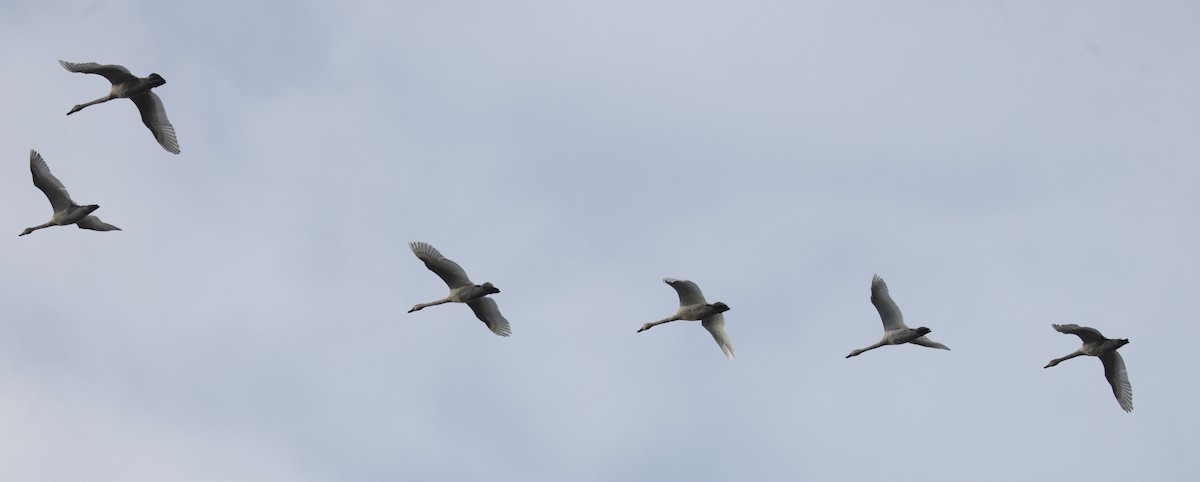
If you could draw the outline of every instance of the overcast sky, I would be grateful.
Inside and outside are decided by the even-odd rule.
[[[1190,2],[699,2],[693,1],[323,2],[80,1],[6,2],[0,8],[4,95],[0,97],[1,280],[0,304],[0,479],[52,481],[717,480],[1108,481],[1194,478],[1200,441],[1195,313],[1200,209],[1200,5]],[[161,74],[168,82],[156,89],[178,134],[181,156],[158,147],[129,100],[114,100],[66,117],[68,109],[109,91],[103,77],[65,72],[57,60],[122,64],[138,75]],[[514,335],[498,338],[458,303],[406,314],[410,306],[444,297],[447,289],[406,247],[419,239],[461,264],[476,283],[491,281]],[[38,150],[78,203],[102,205],[96,215],[124,231],[94,233],[67,226],[16,236],[50,216],[48,201],[30,182],[28,150]],[[1122,339],[1136,410],[1123,413],[1092,356],[1041,368],[1080,347],[1078,338],[1053,332],[1050,323],[1078,323]],[[635,334],[641,324],[673,314],[678,299],[663,277],[693,280],[711,300],[727,302],[726,325],[738,355],[731,363],[697,322],[680,321]],[[868,296],[873,273],[883,276],[910,326],[927,326],[950,351],[892,345],[846,360],[848,351],[878,342],[883,328]]]

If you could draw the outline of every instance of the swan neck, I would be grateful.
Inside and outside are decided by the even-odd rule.
[[[23,232],[18,236],[23,236],[31,233],[37,230],[45,228],[56,225],[57,224],[52,221],[45,223],[40,225],[27,228],[24,232]]]
[[[655,326],[666,323],[680,320],[682,318],[676,315],[656,321],[647,324],[647,327]]]
[[[1083,355],[1083,353],[1080,349],[1066,356],[1052,360],[1046,367],[1046,368],[1054,366],[1064,361]]]

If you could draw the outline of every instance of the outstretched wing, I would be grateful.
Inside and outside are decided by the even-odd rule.
[[[169,122],[162,103],[159,97],[150,90],[142,94],[130,97],[137,107],[141,115],[143,122],[150,130],[160,145],[169,152],[179,154],[180,150],[173,125]]]
[[[497,305],[494,300],[486,296],[466,302],[479,319],[485,323],[492,332],[500,336],[507,337],[511,335],[511,329],[509,323],[500,312]]]
[[[871,286],[871,302],[876,308],[882,320],[885,331],[889,331],[893,330],[906,328],[902,315],[898,307],[890,296],[888,288],[884,280],[876,274],[873,278]]]
[[[1111,386],[1114,394],[1123,410],[1130,413],[1133,409],[1131,383],[1130,383],[1123,359],[1119,353],[1113,351],[1100,357],[1104,367],[1106,378]]]
[[[1054,329],[1062,333],[1077,335],[1084,343],[1101,342],[1107,340],[1098,330],[1088,327],[1084,327],[1074,324],[1051,324]]]
[[[122,66],[118,65],[103,65],[91,62],[85,63],[71,63],[60,60],[59,63],[67,70],[72,72],[81,73],[97,74],[103,76],[113,84],[117,84],[125,81],[137,79],[132,73]]]
[[[46,196],[51,204],[54,211],[59,212],[68,209],[73,203],[63,183],[52,174],[48,166],[38,152],[30,150],[30,166],[34,185],[40,189]]]
[[[693,282],[685,280],[680,280],[668,278],[662,280],[677,291],[680,302],[680,306],[684,306],[698,304],[703,304],[707,303],[699,287]]]
[[[729,336],[725,329],[724,317],[721,313],[717,313],[701,320],[702,325],[713,337],[716,342],[725,354],[728,360],[734,359],[734,350]]]
[[[451,289],[475,285],[469,279],[463,268],[453,261],[446,258],[432,246],[423,242],[409,242],[410,247],[416,256],[424,262],[427,267],[441,278]]]
[[[122,230],[120,228],[102,221],[94,215],[89,215],[76,223],[79,228],[100,231]]]

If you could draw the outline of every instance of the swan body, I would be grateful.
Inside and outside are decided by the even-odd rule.
[[[1099,357],[1103,365],[1105,375],[1121,408],[1129,413],[1133,410],[1132,399],[1132,389],[1123,360],[1117,350],[1130,341],[1126,339],[1109,339],[1103,336],[1098,330],[1073,324],[1057,325],[1050,325],[1058,332],[1077,335],[1083,342],[1081,348],[1070,354],[1050,361],[1044,368],[1052,367],[1066,360],[1084,355]]]
[[[724,302],[708,303],[697,285],[692,281],[664,278],[664,282],[676,290],[680,301],[680,305],[675,314],[667,318],[657,321],[644,324],[637,332],[642,332],[660,324],[681,320],[699,320],[704,328],[709,332],[728,359],[733,360],[734,352],[730,338],[725,329],[723,313],[730,309]]]
[[[884,334],[881,340],[875,344],[861,349],[854,349],[846,358],[854,357],[864,352],[887,345],[894,345],[910,343],[937,349],[951,350],[946,346],[928,339],[925,335],[931,332],[930,328],[922,327],[913,329],[906,326],[899,308],[891,298],[886,283],[877,274],[872,278],[871,291],[871,301],[879,313],[884,326]]]
[[[53,214],[48,222],[37,226],[27,228],[18,236],[23,236],[31,233],[36,230],[48,227],[74,224],[83,229],[102,231],[121,230],[115,226],[103,222],[91,213],[98,209],[99,205],[80,205],[72,201],[65,187],[50,171],[46,163],[38,152],[30,150],[30,166],[34,185],[40,189],[47,197],[53,209]]]
[[[109,80],[112,86],[109,94],[93,101],[74,106],[66,115],[69,115],[89,106],[118,98],[128,98],[137,106],[144,124],[152,133],[160,145],[169,152],[179,155],[180,151],[174,128],[168,119],[161,101],[151,89],[167,83],[159,74],[153,73],[144,78],[137,77],[121,65],[102,65],[95,63],[72,63],[59,60],[59,63],[68,71],[79,73],[99,74]]]
[[[506,337],[512,335],[509,323],[500,312],[496,303],[487,295],[501,292],[489,282],[477,285],[470,281],[464,269],[453,261],[445,257],[432,246],[423,242],[409,242],[410,248],[417,257],[425,263],[426,267],[444,280],[450,289],[449,295],[444,298],[427,303],[417,303],[408,313],[418,311],[427,307],[453,302],[464,303],[470,307],[478,319],[484,322],[491,331],[497,335]]]

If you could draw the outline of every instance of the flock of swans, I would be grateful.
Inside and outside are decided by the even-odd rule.
[[[110,81],[112,86],[109,94],[93,101],[73,106],[67,116],[89,106],[118,98],[130,98],[138,108],[144,123],[164,149],[175,154],[181,153],[174,129],[168,120],[161,100],[151,89],[164,85],[166,81],[155,72],[144,78],[136,77],[122,66],[58,61],[65,69],[72,72],[98,74]],[[497,336],[507,337],[512,334],[511,326],[490,295],[501,292],[492,283],[474,284],[460,265],[444,256],[429,243],[410,241],[409,246],[415,256],[448,285],[450,292],[443,298],[413,306],[408,313],[451,302],[467,304],[478,318]],[[34,185],[46,195],[53,210],[50,220],[42,225],[27,228],[18,236],[24,236],[42,228],[75,224],[78,228],[99,231],[121,230],[91,214],[100,207],[94,204],[81,206],[72,200],[63,184],[52,173],[40,153],[30,150],[30,166]],[[1084,344],[1075,352],[1050,361],[1044,368],[1053,367],[1066,360],[1083,355],[1100,357],[1105,375],[1121,408],[1127,412],[1132,411],[1132,389],[1123,360],[1117,350],[1130,341],[1105,338],[1098,330],[1073,324],[1053,326],[1058,332],[1077,335]],[[666,278],[664,282],[677,291],[679,306],[674,314],[666,318],[645,324],[636,331],[642,332],[658,325],[680,320],[700,321],[728,359],[733,360],[734,349],[725,325],[724,313],[731,309],[723,302],[708,303],[698,285],[691,281]],[[872,278],[870,299],[881,317],[884,333],[880,341],[864,348],[851,350],[846,359],[883,346],[909,343],[942,350],[951,349],[926,337],[931,331],[928,327],[908,328],[883,279],[876,275]]]
[[[488,295],[501,292],[492,283],[474,284],[460,265],[444,256],[430,244],[422,242],[409,242],[410,249],[424,264],[447,284],[451,291],[446,297],[426,303],[417,303],[409,313],[433,306],[453,302],[466,303],[481,321],[496,335],[507,337],[512,333],[509,322],[500,312],[497,304]],[[679,306],[674,314],[661,320],[646,323],[638,329],[639,333],[658,325],[680,320],[700,321],[729,360],[734,359],[734,348],[725,327],[724,313],[731,309],[723,302],[708,303],[696,282],[667,278],[663,282],[674,288],[679,298]],[[1065,360],[1083,355],[1098,356],[1103,363],[1106,377],[1122,409],[1132,412],[1132,390],[1123,360],[1116,350],[1129,342],[1125,339],[1107,339],[1097,330],[1072,324],[1053,326],[1058,332],[1078,335],[1084,342],[1080,349],[1064,357],[1052,360],[1045,368],[1052,367]],[[926,327],[910,328],[904,323],[902,313],[891,297],[886,282],[876,274],[871,283],[871,301],[882,319],[884,334],[880,341],[865,348],[852,350],[845,358],[850,358],[883,346],[909,343],[937,349],[950,350],[946,345],[931,340],[926,336],[932,331]]]

